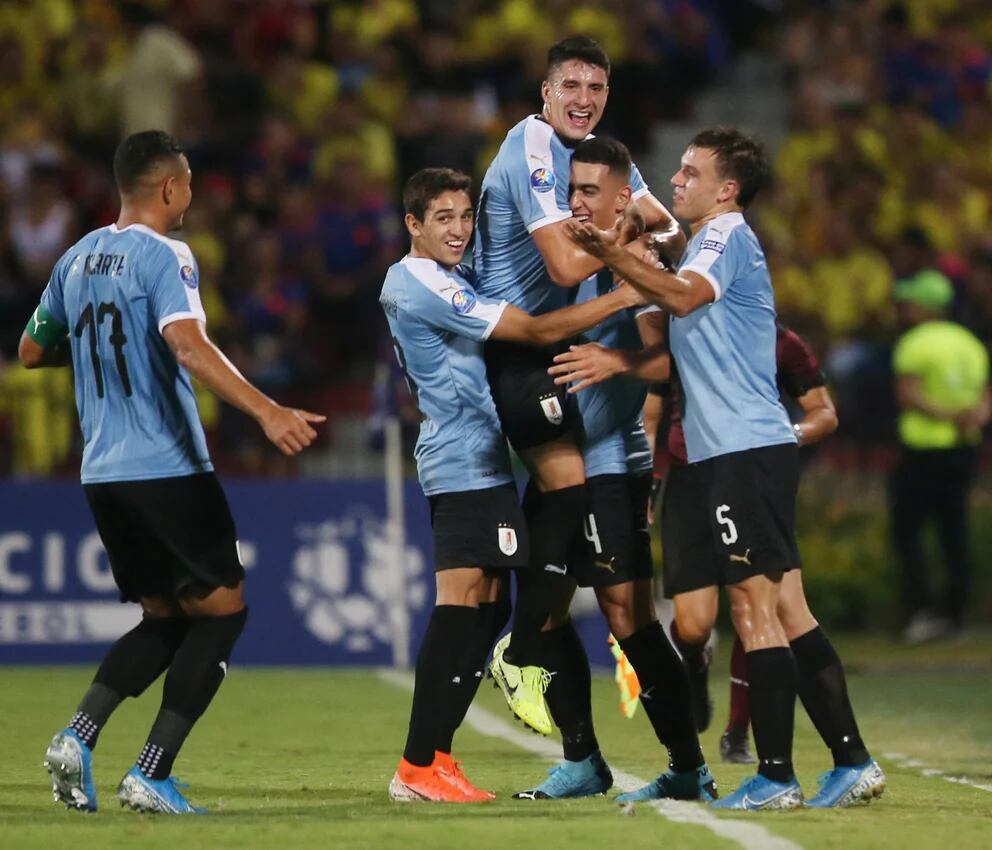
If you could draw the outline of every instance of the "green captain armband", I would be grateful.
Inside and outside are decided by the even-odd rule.
[[[42,347],[47,350],[56,348],[66,340],[68,329],[54,318],[43,306],[39,305],[30,319],[25,329],[26,334]]]

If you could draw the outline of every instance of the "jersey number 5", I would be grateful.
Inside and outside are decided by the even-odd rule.
[[[74,335],[79,339],[88,329],[88,341],[98,398],[105,398],[104,379],[97,344],[97,326],[102,324],[105,317],[109,315],[111,319],[111,332],[109,340],[113,348],[116,365],[122,386],[127,397],[133,394],[123,349],[128,339],[123,331],[123,318],[121,312],[114,302],[103,302],[95,312],[92,304],[87,304],[74,328]]]
[[[738,540],[738,532],[735,523],[730,519],[728,515],[730,508],[728,505],[721,505],[716,510],[716,520],[720,525],[726,527],[721,535],[721,539],[726,545],[730,545],[734,543]]]

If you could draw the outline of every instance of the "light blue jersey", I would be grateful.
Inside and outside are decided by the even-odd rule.
[[[388,321],[398,359],[405,372],[423,418],[415,452],[420,482],[426,495],[492,488],[512,481],[509,455],[487,379],[482,343],[489,337],[506,307],[507,301],[495,301],[478,295],[472,286],[470,269],[447,270],[430,259],[407,256],[388,270],[379,299]]]
[[[583,458],[587,477],[605,474],[645,474],[651,472],[653,463],[642,420],[642,411],[647,388],[643,382],[622,376],[616,376],[607,381],[593,385],[576,394],[581,420]],[[625,350],[641,350],[642,344],[635,320],[635,308],[617,313],[583,335],[579,342],[597,342],[606,347]],[[573,290],[575,303],[583,303],[610,291],[614,287],[613,273],[605,269],[587,279]]]
[[[188,246],[137,223],[120,230],[114,224],[89,233],[58,260],[40,303],[59,322],[68,327],[74,373],[76,400],[84,442],[81,475],[83,483],[153,479],[184,476],[212,469],[189,375],[177,362],[160,331],[180,318],[206,321],[198,289],[198,267]]]
[[[776,316],[773,292],[765,258],[756,236],[739,212],[723,214],[705,225],[689,242],[678,272],[696,272],[713,285],[717,299],[682,318],[670,318],[670,348],[684,392],[684,430],[689,462],[694,463],[719,455],[795,441],[795,433],[781,401],[776,383]]]
[[[535,316],[565,306],[568,296],[567,290],[554,284],[531,234],[542,227],[571,217],[569,205],[570,166],[572,149],[561,140],[550,125],[537,115],[530,115],[511,129],[483,179],[478,209],[474,258],[478,292],[489,298],[506,300]],[[630,173],[634,200],[650,192],[634,165]]]

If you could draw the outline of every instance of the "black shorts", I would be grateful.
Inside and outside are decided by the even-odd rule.
[[[201,594],[222,586],[233,588],[243,580],[245,573],[239,557],[235,526],[225,495],[215,474],[210,472],[173,478],[86,484],[84,488],[99,534],[108,553],[113,575],[123,601],[137,601],[142,597],[177,597],[189,593]]]
[[[647,522],[647,506],[651,484],[651,475],[606,474],[589,478],[586,483],[588,510],[584,519],[582,536],[571,548],[567,563],[568,571],[582,587],[604,587],[652,577],[653,569],[650,539]]]
[[[436,571],[462,567],[480,567],[485,569],[526,567],[529,559],[529,539],[527,525],[522,512],[515,486],[510,483],[493,488],[437,494],[429,497],[435,548],[434,562]]]
[[[565,385],[557,386],[547,371],[559,349],[545,349],[498,341],[486,343],[485,356],[489,383],[504,434],[517,452],[542,445],[572,433],[578,420],[574,400],[568,396]]]
[[[666,477],[661,513],[664,594],[668,597],[706,587],[733,585],[754,575],[782,572],[801,567],[795,532],[795,504],[799,472],[798,450],[792,443],[727,454],[686,466],[673,466]]]

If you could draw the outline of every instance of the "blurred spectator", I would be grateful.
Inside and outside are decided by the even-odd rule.
[[[989,358],[987,350],[971,332],[945,318],[954,296],[951,281],[935,270],[925,270],[897,285],[894,293],[904,331],[893,352],[897,399],[900,407],[899,430],[901,457],[891,479],[891,535],[901,570],[903,600],[908,618],[903,637],[907,643],[922,643],[963,627],[971,580],[968,494],[973,482],[982,430],[992,416],[992,396],[989,391]],[[936,607],[932,600],[922,534],[930,521],[935,526],[947,576],[945,603]]]
[[[44,162],[35,162],[30,168],[27,184],[21,201],[12,206],[8,226],[8,236],[15,268],[25,286],[36,294],[40,293],[48,279],[54,264],[78,233],[74,208],[61,190],[61,170],[57,165]]]

